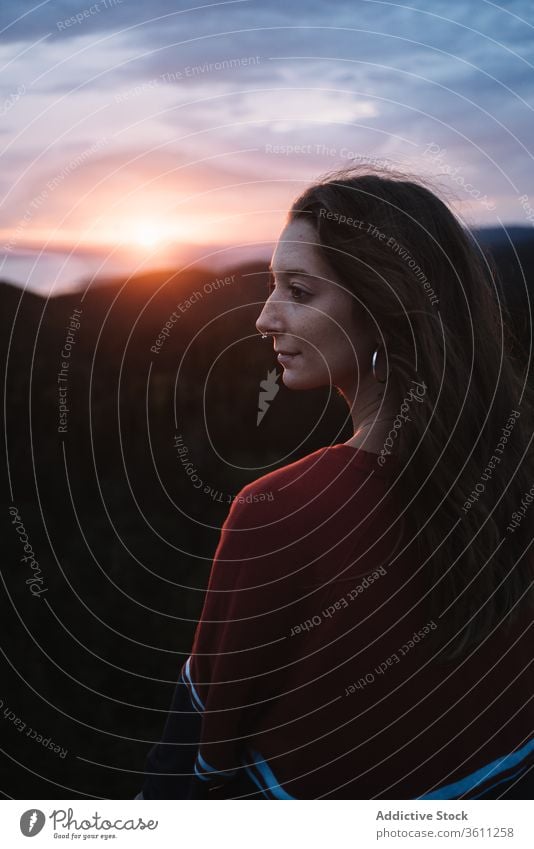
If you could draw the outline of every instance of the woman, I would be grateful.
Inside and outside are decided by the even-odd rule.
[[[328,445],[245,486],[224,523],[191,655],[183,666],[162,741],[149,752],[142,798],[385,798],[404,799],[533,798],[534,724],[532,517],[526,514],[533,499],[532,396],[527,384],[527,365],[512,334],[487,260],[444,203],[424,185],[401,176],[353,169],[332,175],[308,188],[294,203],[274,253],[268,297],[256,324],[263,338],[271,336],[287,389],[299,390],[333,385],[348,404],[354,433],[346,443]]]

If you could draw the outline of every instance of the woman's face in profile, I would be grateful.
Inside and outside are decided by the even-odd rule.
[[[270,284],[268,298],[255,325],[260,333],[272,335],[275,351],[290,352],[295,355],[279,359],[283,367],[283,382],[289,389],[309,389],[331,384],[347,391],[356,384],[370,379],[371,359],[376,343],[375,336],[371,331],[371,322],[352,294],[337,283],[332,270],[320,253],[315,226],[303,219],[297,219],[288,224],[282,232],[273,255],[271,268],[274,280]]]

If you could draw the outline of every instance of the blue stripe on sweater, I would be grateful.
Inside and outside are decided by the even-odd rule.
[[[515,778],[520,775],[525,775],[528,771],[528,767],[523,767],[511,774],[495,782],[489,786],[484,788],[478,795],[469,798],[477,799],[482,797],[483,798],[486,793],[493,789],[497,786],[505,782],[511,782]]]
[[[436,790],[416,798],[421,800],[432,799],[451,799],[458,798],[464,794],[472,790],[478,785],[492,777],[499,775],[517,765],[529,755],[534,749],[534,737],[519,750],[497,759],[460,780],[450,784],[441,787]]]
[[[204,712],[205,707],[200,698],[197,692],[191,679],[190,670],[190,665],[191,657],[189,657],[183,667],[182,671],[185,683],[190,687],[191,692],[193,699],[193,703],[196,708]]]
[[[264,784],[263,787],[253,770],[247,766],[246,771],[267,798],[272,798],[283,800],[295,800],[296,797],[291,795],[279,784],[270,767],[260,753],[254,750],[248,750],[253,759],[256,767]],[[270,797],[263,791],[268,790],[273,796]]]

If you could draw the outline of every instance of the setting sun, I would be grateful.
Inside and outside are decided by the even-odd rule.
[[[129,241],[146,248],[151,248],[161,244],[167,240],[168,236],[164,226],[153,222],[141,222],[134,226]]]

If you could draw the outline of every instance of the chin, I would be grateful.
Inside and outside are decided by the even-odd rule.
[[[283,368],[282,379],[283,384],[289,389],[294,390],[306,390],[319,388],[329,384],[329,379],[311,371],[307,373],[303,370],[300,372],[296,369],[288,368]]]

